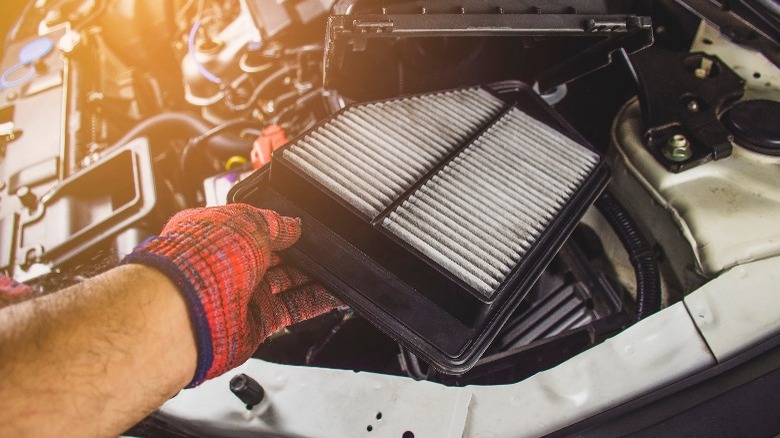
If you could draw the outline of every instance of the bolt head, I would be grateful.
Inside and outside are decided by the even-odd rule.
[[[688,147],[689,143],[687,139],[684,135],[680,134],[676,134],[669,138],[668,142],[668,146],[669,145],[676,148],[681,148]]]
[[[692,155],[692,150],[688,140],[683,134],[676,134],[669,138],[667,142],[662,149],[662,155],[667,159],[674,162],[682,162],[688,160]]]

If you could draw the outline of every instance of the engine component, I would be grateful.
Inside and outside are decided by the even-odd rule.
[[[654,48],[632,56],[631,63],[636,72],[640,88],[640,99],[645,126],[645,134],[648,148],[658,160],[673,172],[679,172],[713,160],[718,160],[729,156],[732,150],[730,133],[719,123],[718,116],[731,104],[744,94],[744,81],[716,57],[702,53],[676,53]]]
[[[149,235],[151,231],[138,228],[140,222],[160,223],[160,218],[155,216],[157,197],[148,142],[144,139],[138,139],[108,155],[92,167],[74,175],[38,198],[26,185],[17,191],[17,196],[25,208],[7,222],[3,220],[3,234],[15,245],[4,245],[1,269],[9,269],[15,265],[28,266],[33,263],[63,264],[99,243],[121,235],[121,249],[128,251]],[[112,185],[106,185],[105,181],[112,181]]]
[[[720,32],[732,42],[746,47],[750,47],[760,52],[776,66],[780,67],[780,53],[778,53],[777,46],[780,41],[780,27],[777,4],[772,2],[738,0],[731,2],[725,8],[726,2],[719,0],[715,1],[701,0],[677,0],[683,7],[692,12],[706,22],[718,28]]]
[[[594,271],[589,257],[583,248],[588,248],[591,253],[598,254],[593,248],[600,246],[590,238],[585,229],[578,229],[561,249],[555,259],[545,270],[524,301],[509,319],[485,354],[470,371],[464,374],[458,375],[435,374],[428,371],[428,379],[451,385],[463,386],[469,384],[504,384],[518,381],[556,365],[566,358],[589,347],[630,323],[630,319],[621,299],[621,294],[602,273]]]
[[[41,38],[33,38],[16,43],[10,47],[0,66],[3,81],[0,85],[0,125],[7,125],[10,134],[0,139],[3,159],[0,165],[11,195],[22,186],[30,186],[67,175],[66,133],[62,124],[68,99],[67,94],[69,75],[64,61],[50,50],[33,61],[35,65],[25,64],[20,59],[29,56],[22,53],[33,44],[42,41],[54,42],[62,39],[68,31],[64,26]]]
[[[471,368],[609,178],[607,167],[526,85],[519,101],[509,105],[482,88],[463,89],[351,106],[278,151],[272,160],[269,185],[247,178],[233,192],[232,199],[303,217],[304,237],[289,254],[311,270],[364,316],[440,369],[455,373]]]
[[[231,171],[206,178],[203,183],[203,189],[206,206],[214,206],[225,205],[227,202],[227,197],[231,189],[239,182],[243,179],[251,175],[251,171],[247,171],[242,173]]]
[[[148,217],[156,202],[155,186],[151,176],[151,160],[147,142],[136,143],[94,162],[94,171],[82,170],[85,158],[93,161],[89,154],[99,149],[97,142],[103,133],[103,125],[86,101],[94,89],[86,78],[89,72],[83,69],[85,57],[70,44],[76,37],[67,25],[60,25],[41,37],[31,37],[12,44],[0,68],[3,72],[0,90],[0,126],[5,126],[0,140],[0,215],[0,270],[13,274],[19,279],[30,278],[25,271],[35,262],[64,263],[89,247],[112,237],[117,238],[116,245],[125,246],[139,242],[144,236],[134,234],[127,219]],[[117,177],[115,190],[101,183]]]
[[[240,15],[217,34],[199,41],[197,35],[202,23],[198,22],[188,33],[188,52],[182,61],[182,73],[185,86],[185,99],[191,104],[199,106],[211,105],[223,98],[226,91],[223,84],[229,84],[238,80],[244,73],[236,61],[247,54],[247,46],[254,42],[259,48],[261,44],[260,35],[249,16],[245,13]]]
[[[35,39],[25,44],[18,52],[19,63],[11,66],[4,70],[0,78],[0,90],[25,84],[37,73],[35,64],[41,61],[50,53],[54,46],[54,42],[50,39],[45,37],[43,38]],[[14,75],[17,78],[11,79]],[[24,70],[24,74],[19,72]]]
[[[637,179],[644,187],[648,195],[669,212],[679,232],[674,235],[661,231],[659,222],[643,217],[655,237],[663,240],[662,244],[678,277],[686,288],[690,288],[685,279],[687,270],[711,278],[737,265],[774,256],[780,254],[780,242],[776,220],[780,215],[780,204],[777,199],[776,188],[780,183],[780,175],[775,169],[780,163],[779,157],[756,153],[738,145],[734,146],[732,155],[727,159],[715,161],[677,174],[673,173],[652,158],[643,141],[643,124],[639,104],[634,100],[620,112],[615,122],[613,136],[617,152],[612,166],[617,178],[625,174]],[[675,241],[684,242],[693,253],[691,262],[674,254]],[[627,186],[622,180],[615,187]]]
[[[255,119],[271,119],[314,90],[322,91],[318,87],[321,75],[322,45],[319,38],[314,37],[304,30],[314,23],[322,24],[331,3],[316,0],[280,3],[261,1],[212,3],[205,9],[199,8],[189,22],[190,27],[186,33],[187,51],[182,60],[181,66],[185,87],[185,98],[188,103],[202,108],[203,116],[210,121],[219,122],[251,115]],[[285,31],[292,26],[298,27],[298,32],[293,33]]]
[[[261,403],[265,396],[265,392],[261,385],[255,380],[245,374],[241,373],[233,377],[230,382],[230,391],[234,394],[245,404],[248,410]]]
[[[344,72],[346,66],[368,62],[362,54],[355,63],[352,52],[376,51],[384,54],[387,44],[369,46],[369,41],[389,40],[392,45],[408,38],[422,39],[500,36],[505,37],[581,37],[588,42],[568,40],[577,49],[564,51],[569,55],[557,62],[550,62],[546,71],[537,71],[528,79],[539,83],[543,92],[612,63],[612,52],[622,50],[632,53],[650,46],[653,40],[650,18],[628,15],[613,15],[605,13],[603,6],[595,2],[575,1],[539,7],[532,1],[495,1],[488,4],[481,1],[463,1],[456,6],[448,2],[430,1],[423,2],[411,1],[396,2],[388,5],[366,1],[346,1],[338,4],[328,22],[324,72],[325,87],[341,89],[351,78],[334,77],[332,70]],[[443,40],[441,53],[429,53],[428,58],[458,58],[455,53],[449,53],[449,48],[458,44]]]
[[[252,17],[258,28],[262,30],[267,39],[277,37],[298,23],[305,25],[319,18],[323,18],[330,10],[335,0],[303,0],[280,2],[272,0],[249,0],[247,4]]]
[[[780,155],[780,123],[780,102],[767,100],[748,100],[736,104],[722,117],[726,126],[735,136],[739,144],[748,149],[761,153],[775,156]]]

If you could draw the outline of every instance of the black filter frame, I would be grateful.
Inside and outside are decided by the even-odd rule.
[[[441,371],[447,373],[463,373],[474,365],[486,349],[610,179],[610,171],[602,158],[548,226],[490,299],[476,292],[454,276],[425,257],[405,242],[386,230],[298,169],[283,157],[284,150],[296,143],[296,139],[274,153],[271,163],[237,184],[228,195],[228,201],[245,203],[302,219],[302,236],[294,246],[283,252],[282,256],[306,269],[333,293],[381,330]],[[505,101],[505,108],[486,127],[491,125],[512,107],[516,107],[589,149],[594,150],[570,125],[525,84],[520,83],[511,98],[493,93],[489,86],[484,88]],[[298,137],[302,138],[327,122],[330,118]],[[465,148],[474,138],[460,146]]]

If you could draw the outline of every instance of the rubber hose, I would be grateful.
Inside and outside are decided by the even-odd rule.
[[[150,117],[140,122],[118,140],[108,149],[113,149],[121,146],[138,137],[149,137],[152,142],[164,141],[176,138],[191,138],[202,134],[213,128],[213,125],[193,114],[184,112],[169,112]],[[226,134],[220,134],[209,138],[205,143],[207,148],[216,155],[222,157],[227,157],[235,155],[248,155],[252,147],[252,140]]]
[[[654,252],[639,230],[637,225],[626,210],[612,194],[605,192],[596,202],[596,206],[601,213],[616,233],[628,253],[630,261],[634,269],[636,278],[637,304],[636,316],[637,320],[641,320],[660,310],[661,304],[661,287],[659,271]]]

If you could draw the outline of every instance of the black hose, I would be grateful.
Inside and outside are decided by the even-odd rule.
[[[325,90],[320,86],[309,91],[300,97],[293,103],[280,110],[270,121],[270,124],[279,124],[286,115],[293,111],[301,110],[313,100],[318,97],[322,97]]]
[[[211,140],[217,138],[222,135],[228,130],[235,129],[259,128],[260,121],[248,119],[234,119],[226,122],[210,129],[197,136],[192,137],[181,154],[180,163],[183,174],[187,171],[190,156],[199,149],[201,144],[209,145]],[[252,140],[247,140],[248,147],[232,155],[240,155],[247,156],[251,149]],[[211,148],[213,153],[215,148],[212,143]],[[221,148],[220,152],[226,152],[225,148]]]
[[[280,69],[270,74],[262,80],[253,92],[250,98],[245,103],[239,104],[235,104],[228,101],[226,102],[232,111],[244,111],[253,107],[258,101],[263,92],[274,82],[294,72],[296,68],[289,66],[285,66]]]
[[[318,356],[324,349],[336,336],[345,325],[350,318],[355,314],[351,311],[347,311],[332,328],[327,334],[309,348],[305,357],[305,364],[309,366],[313,365]]]
[[[408,376],[418,381],[424,380],[428,380],[430,376],[431,370],[430,365],[425,372],[422,369],[419,359],[411,352],[399,344],[399,351],[400,349],[399,359],[401,366]]]
[[[596,201],[596,206],[601,213],[616,233],[628,253],[630,261],[635,271],[637,296],[636,301],[637,305],[636,314],[637,320],[641,320],[660,310],[661,304],[661,287],[659,271],[654,252],[639,230],[635,222],[623,206],[610,193],[606,192]]]
[[[177,138],[189,138],[201,135],[209,131],[214,126],[195,115],[183,112],[169,112],[150,117],[142,121],[132,128],[110,147],[109,150],[119,147],[138,137],[149,137],[152,143],[166,141]],[[205,143],[210,152],[221,157],[226,157],[236,155],[247,155],[251,151],[252,139],[244,139],[234,135],[220,134],[209,137]]]

